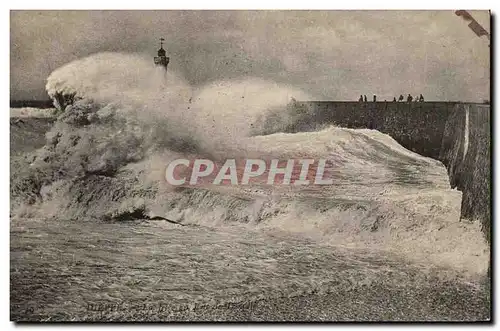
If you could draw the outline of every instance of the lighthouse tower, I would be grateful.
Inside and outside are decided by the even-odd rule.
[[[158,65],[163,66],[167,71],[167,67],[169,63],[169,57],[166,56],[166,52],[163,48],[163,43],[165,39],[164,38],[160,38],[160,48],[158,51],[158,56],[154,57],[154,61],[155,65]]]

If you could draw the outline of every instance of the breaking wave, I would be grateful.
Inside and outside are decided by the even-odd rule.
[[[282,133],[308,116],[293,106],[292,98],[304,100],[313,98],[298,89],[255,78],[216,82],[200,87],[191,87],[180,75],[154,66],[149,59],[129,54],[101,53],[68,64],[53,72],[47,80],[47,92],[53,99],[72,100],[72,104],[62,105],[56,123],[47,134],[45,146],[25,158],[25,166],[17,167],[11,177],[12,214],[16,217],[36,217],[110,221],[144,218],[162,217],[184,224],[195,224],[218,227],[239,226],[266,231],[280,231],[314,238],[324,244],[389,251],[415,261],[423,261],[472,274],[485,274],[488,262],[488,249],[478,225],[460,219],[461,192],[450,189],[445,168],[441,163],[406,150],[390,137],[375,130],[356,130],[337,127],[311,128],[311,132]],[[180,158],[207,157],[219,160],[236,157],[323,158],[330,160],[334,185],[319,187],[268,186],[264,185],[241,186],[170,187],[163,178],[168,162]]]

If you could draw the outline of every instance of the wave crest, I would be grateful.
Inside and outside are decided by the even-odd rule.
[[[192,87],[171,69],[167,74],[149,60],[136,55],[113,53],[103,53],[72,62],[54,71],[47,80],[47,91],[52,98],[72,101],[63,107],[55,124],[47,134],[45,146],[30,155],[11,177],[12,210],[15,217],[29,216],[86,219],[122,220],[127,217],[166,217],[184,223],[214,225],[239,222],[267,231],[281,230],[314,236],[331,244],[394,250],[408,258],[430,259],[438,264],[453,260],[450,266],[473,272],[485,272],[488,263],[487,248],[479,229],[459,227],[460,193],[450,189],[445,168],[438,162],[407,151],[388,136],[374,130],[355,130],[333,127],[313,132],[279,133],[306,119],[308,115],[293,107],[292,98],[306,100],[312,97],[297,89],[254,78],[216,82],[200,87]],[[178,157],[190,159],[201,156],[219,160],[225,158],[271,156],[275,158],[326,158],[333,161],[334,185],[328,188],[238,187],[173,188],[163,179],[167,163]]]

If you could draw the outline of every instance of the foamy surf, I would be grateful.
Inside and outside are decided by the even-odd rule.
[[[59,94],[74,95],[76,102],[64,109],[47,137],[46,145],[34,153],[27,168],[19,170],[12,183],[14,215],[45,218],[122,220],[130,215],[167,217],[181,223],[218,227],[242,226],[265,232],[282,231],[298,236],[313,238],[322,244],[352,249],[359,248],[396,254],[414,262],[444,267],[472,276],[485,274],[488,262],[488,249],[478,226],[460,220],[460,192],[450,189],[445,168],[441,163],[406,150],[390,137],[374,130],[359,130],[331,127],[318,131],[287,134],[279,132],[301,118],[287,106],[291,98],[307,99],[311,97],[297,89],[258,79],[216,82],[202,87],[191,87],[178,74],[165,73],[138,55],[105,53],[75,61],[53,72],[47,83],[47,91],[52,98]],[[165,183],[164,174],[167,163],[177,158],[195,156],[212,157],[219,160],[229,157],[257,157],[294,158],[299,157],[326,158],[331,161],[334,184],[327,188],[255,185],[250,187],[205,186],[200,188],[174,188]]]

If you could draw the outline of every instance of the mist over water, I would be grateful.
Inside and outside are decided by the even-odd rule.
[[[406,150],[390,137],[377,131],[328,127],[309,132],[281,133],[299,117],[287,107],[291,100],[309,100],[314,98],[295,88],[255,78],[213,82],[205,86],[192,87],[176,73],[153,66],[151,59],[129,54],[101,53],[68,64],[54,71],[47,79],[47,92],[52,97],[59,93],[76,96],[77,101],[63,111],[47,137],[46,145],[28,158],[29,165],[15,176],[11,191],[14,217],[46,217],[86,219],[117,219],[138,209],[146,216],[162,216],[187,224],[196,224],[216,227],[241,226],[267,232],[280,231],[312,238],[324,244],[393,252],[409,260],[450,268],[469,275],[480,275],[486,273],[489,253],[478,224],[460,220],[461,193],[450,189],[445,168],[441,163]],[[330,162],[329,171],[335,183],[329,187],[254,186],[234,187],[206,186],[198,188],[173,188],[164,179],[166,165],[173,159],[203,157],[221,161],[227,158],[327,158]]]
[[[186,81],[170,70],[166,76],[164,69],[153,65],[151,59],[129,54],[109,53],[101,53],[71,63],[53,72],[48,78],[46,88],[49,95],[53,96],[57,93],[70,94],[75,93],[77,97],[97,103],[103,106],[114,107],[117,116],[126,118],[127,121],[138,121],[147,126],[161,126],[170,132],[170,136],[183,137],[189,140],[194,139],[203,151],[212,151],[228,149],[238,150],[237,145],[252,132],[258,132],[259,128],[253,126],[254,122],[268,113],[281,107],[285,107],[292,97],[301,100],[307,100],[312,98],[299,90],[256,78],[247,78],[243,80],[215,82],[206,86],[194,87],[189,86]],[[282,122],[275,125],[286,124]]]

